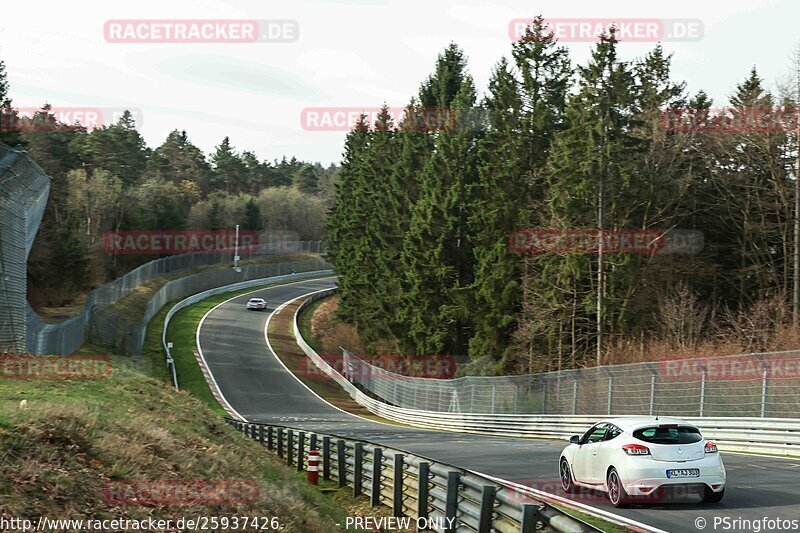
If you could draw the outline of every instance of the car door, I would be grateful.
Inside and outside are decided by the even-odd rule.
[[[573,464],[573,473],[577,482],[592,484],[597,484],[602,482],[602,478],[598,481],[597,455],[604,439],[608,425],[605,423],[599,423],[594,426],[584,434],[575,453]]]
[[[593,464],[594,470],[592,477],[597,480],[598,484],[605,482],[606,473],[614,455],[614,451],[622,446],[615,439],[622,434],[622,430],[612,424],[608,424],[607,430],[602,442],[598,443],[597,452],[595,455]]]

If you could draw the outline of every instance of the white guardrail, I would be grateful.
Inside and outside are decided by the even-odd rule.
[[[287,281],[294,281],[325,276],[333,274],[333,270],[321,270],[269,277],[244,281],[233,284],[212,288],[192,295],[178,302],[167,312],[162,329],[162,350],[165,356],[165,361],[175,388],[179,388],[177,375],[166,336],[170,321],[177,312],[211,296],[224,293],[248,288],[281,283]]]
[[[567,439],[573,435],[583,434],[591,425],[605,417],[601,415],[551,415],[452,413],[436,411],[423,411],[397,407],[367,395],[331,366],[311,348],[301,335],[298,324],[299,312],[314,301],[332,294],[336,289],[328,289],[315,293],[297,308],[294,319],[294,330],[298,345],[320,370],[341,385],[353,399],[375,414],[390,420],[423,428],[512,437]],[[800,456],[800,419],[780,418],[686,417],[687,421],[697,425],[708,439],[713,440],[722,450]],[[661,413],[667,415],[680,416],[680,413]]]

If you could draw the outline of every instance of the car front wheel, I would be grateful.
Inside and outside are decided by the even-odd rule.
[[[564,492],[570,494],[575,492],[575,487],[567,460],[562,458],[559,469],[561,484]]]
[[[607,480],[608,496],[613,506],[619,508],[629,505],[629,497],[622,484],[618,473],[614,467],[608,473]]]

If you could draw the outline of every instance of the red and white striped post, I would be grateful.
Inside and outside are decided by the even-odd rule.
[[[311,449],[308,454],[307,463],[307,481],[314,485],[318,485],[319,473],[319,452],[315,449]]]

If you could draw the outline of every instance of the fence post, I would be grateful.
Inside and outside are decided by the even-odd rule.
[[[323,440],[322,450],[323,470],[323,480],[330,480],[330,441],[330,437],[324,435]]]
[[[607,384],[607,415],[611,415],[612,409],[612,400],[613,378],[613,373],[605,365],[599,368],[602,368],[608,377]]]
[[[447,489],[445,511],[445,515],[448,520],[448,524],[445,528],[445,533],[455,532],[456,528],[455,522],[457,517],[458,509],[458,505],[459,489],[461,473],[457,471],[449,471],[447,478]]]
[[[519,394],[520,388],[519,386],[515,384],[514,391],[514,413],[518,413],[520,412],[519,407]]]
[[[309,437],[309,449],[317,449],[317,435],[316,433],[312,433]]]
[[[496,392],[496,386],[493,382],[492,384],[491,405],[491,414],[495,414],[495,410]]]
[[[573,398],[572,415],[576,415],[577,414],[578,392],[578,380],[577,375],[574,379],[573,384]]]
[[[652,363],[643,363],[646,368],[651,372],[650,400],[649,405],[649,413],[651,416],[654,414],[655,400],[655,392],[657,371],[653,367]]]
[[[400,517],[404,516],[403,507],[404,469],[404,455],[400,454],[394,454],[393,473],[393,500],[392,505],[394,517]]]
[[[474,413],[475,411],[474,403],[475,397],[475,384],[471,382],[470,383],[470,413]]]
[[[265,442],[265,433],[264,426],[260,424],[259,429],[259,443],[263,446]]]
[[[531,504],[523,504],[522,516],[521,533],[534,533],[537,529],[539,510],[538,506]]]
[[[480,512],[478,529],[478,533],[490,533],[492,528],[494,515],[494,506],[496,487],[489,485],[483,485],[481,493]]]
[[[274,431],[272,426],[268,426],[267,431],[267,446],[268,450],[273,450],[274,448]]]
[[[291,467],[293,463],[294,445],[294,433],[292,429],[287,429],[287,444],[286,448],[287,454],[287,465]]]
[[[766,415],[767,396],[768,390],[768,381],[769,375],[770,363],[766,360],[764,355],[760,355],[759,359],[762,365],[763,370],[762,377],[761,404],[760,415],[763,419]]]
[[[541,377],[543,393],[542,394],[543,399],[542,400],[542,414],[546,414],[547,403],[548,399],[548,379],[542,375]]]
[[[340,488],[346,486],[346,454],[345,441],[340,438],[337,442],[337,455],[338,477],[338,483]]]
[[[704,415],[705,400],[706,380],[707,373],[705,365],[702,365],[701,384],[700,398],[699,413],[699,417],[703,417]]]
[[[305,432],[301,431],[298,434],[297,464],[297,471],[300,472],[304,470],[305,443]]]
[[[363,453],[363,443],[357,442],[354,445],[354,469],[353,492],[353,496],[359,496],[362,492],[362,485]]]
[[[371,497],[371,506],[374,507],[380,505],[381,486],[382,468],[382,448],[373,448],[372,474]]]
[[[278,426],[277,431],[277,451],[279,458],[283,458],[284,454],[283,433],[283,428]]]
[[[651,382],[650,403],[649,415],[653,415],[654,411],[655,399],[655,392],[656,376],[652,374],[651,378]]]
[[[418,483],[417,506],[417,516],[421,519],[426,519],[428,516],[428,509],[429,489],[428,485],[429,479],[430,464],[427,462],[420,462],[418,468]]]

